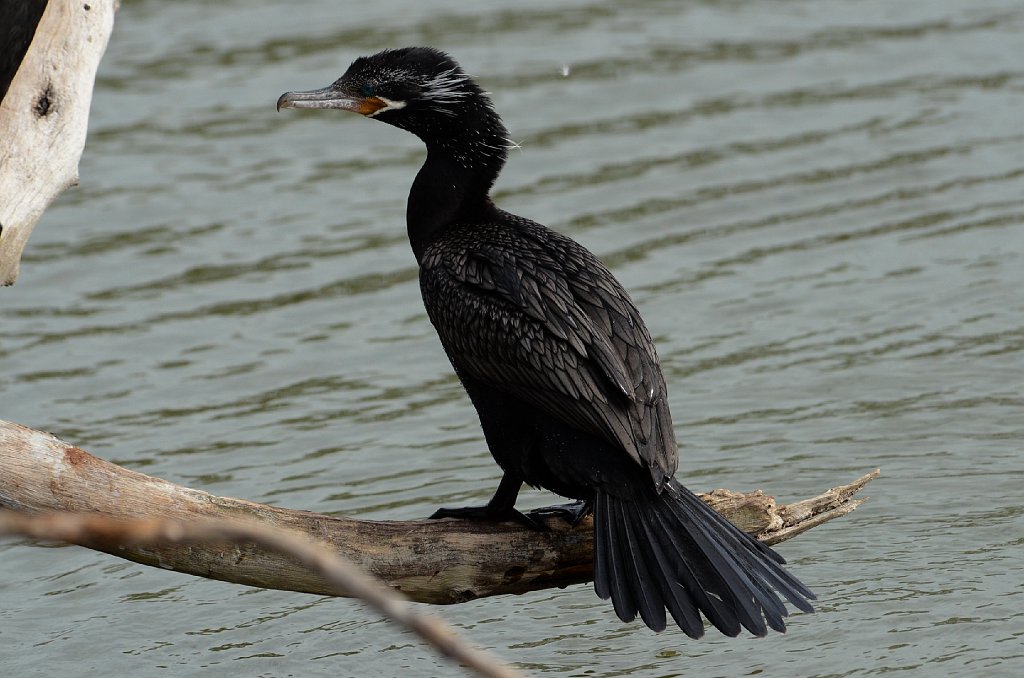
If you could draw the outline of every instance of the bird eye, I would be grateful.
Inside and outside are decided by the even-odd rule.
[[[360,89],[360,93],[365,97],[371,97],[374,93],[374,85],[367,83],[362,85]]]

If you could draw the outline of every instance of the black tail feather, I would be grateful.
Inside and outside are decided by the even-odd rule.
[[[698,497],[674,481],[666,488],[666,492],[674,492],[683,503],[693,508],[694,512],[704,516],[707,520],[701,522],[706,526],[716,525],[721,528],[719,533],[741,559],[747,570],[753,572],[762,577],[785,597],[793,605],[805,612],[813,612],[813,608],[806,599],[816,599],[815,594],[783,567],[772,566],[757,555],[765,554],[777,564],[784,564],[785,560],[774,550],[749,536],[715,511]],[[781,601],[772,596],[781,606]]]
[[[610,598],[612,589],[611,580],[609,569],[610,550],[608,532],[608,520],[599,521],[594,520],[594,590],[601,599],[606,600]],[[595,514],[599,513],[603,516],[607,515],[608,510],[605,495],[598,495],[593,503]]]
[[[630,513],[628,507],[618,504],[620,534],[627,538],[619,545],[624,551],[624,561],[637,575],[633,581],[634,594],[638,604],[641,617],[647,626],[656,631],[663,631],[666,626],[666,605],[658,581],[648,570],[648,559],[645,555],[641,541],[638,537],[643,521],[637,521]]]
[[[687,513],[685,505],[669,500],[667,504],[682,524],[688,529],[702,556],[708,560],[714,571],[721,575],[724,586],[720,591],[710,590],[729,605],[742,626],[757,636],[765,636],[767,631],[760,609],[751,593],[753,586],[736,556],[720,541],[721,537],[698,518]],[[693,558],[692,552],[688,557]]]
[[[676,558],[675,578],[677,585],[681,586],[692,596],[698,610],[718,629],[727,636],[734,637],[740,633],[741,627],[736,617],[724,602],[717,597],[708,595],[707,591],[722,589],[725,585],[721,576],[710,567],[710,563],[687,557],[689,553],[698,552],[698,546],[686,535],[681,539],[677,534],[679,530],[672,517],[655,512],[653,517],[658,525],[659,537],[665,540],[666,546]],[[700,638],[703,634],[703,623],[701,623],[700,633],[691,637]]]
[[[605,495],[603,505],[603,512],[606,518],[603,522],[604,529],[610,593],[617,616],[624,622],[632,621],[636,616],[639,607],[633,597],[631,579],[635,579],[627,568],[623,558],[623,538],[620,533],[621,527],[611,500]]]
[[[655,534],[649,521],[643,521],[643,534],[638,536],[641,546],[644,550],[643,558],[651,565],[652,575],[661,591],[664,602],[676,624],[689,636],[698,638],[703,634],[704,626],[699,611],[687,589],[677,583],[676,566],[665,550],[659,535]]]
[[[659,495],[646,500],[630,501],[599,493],[594,503],[595,533],[595,590],[601,598],[611,598],[618,617],[629,622],[639,613],[646,624],[657,632],[666,628],[666,608],[679,627],[690,637],[698,638],[704,633],[700,612],[725,635],[736,636],[743,627],[756,636],[765,636],[769,628],[783,633],[788,612],[779,595],[804,612],[814,611],[808,600],[816,598],[810,590],[780,565],[785,562],[776,552],[745,534],[674,480]]]

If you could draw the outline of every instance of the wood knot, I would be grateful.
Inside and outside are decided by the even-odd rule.
[[[33,108],[37,116],[41,118],[47,116],[53,108],[54,98],[54,93],[50,84],[47,84],[46,88],[36,101]]]
[[[506,570],[503,578],[505,583],[509,584],[517,582],[522,578],[526,571],[526,568],[522,566],[513,566]]]

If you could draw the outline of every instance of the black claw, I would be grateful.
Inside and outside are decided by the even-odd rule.
[[[479,521],[490,520],[486,505],[477,507],[445,508],[438,508],[429,518],[431,519],[454,518]]]

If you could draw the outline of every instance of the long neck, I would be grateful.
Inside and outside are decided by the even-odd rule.
[[[499,118],[488,105],[471,111],[476,115],[460,117],[438,133],[421,135],[427,146],[427,157],[412,186],[407,206],[407,226],[409,238],[418,263],[421,259],[428,245],[449,225],[481,218],[494,209],[488,194],[505,161],[506,153],[506,132]]]

